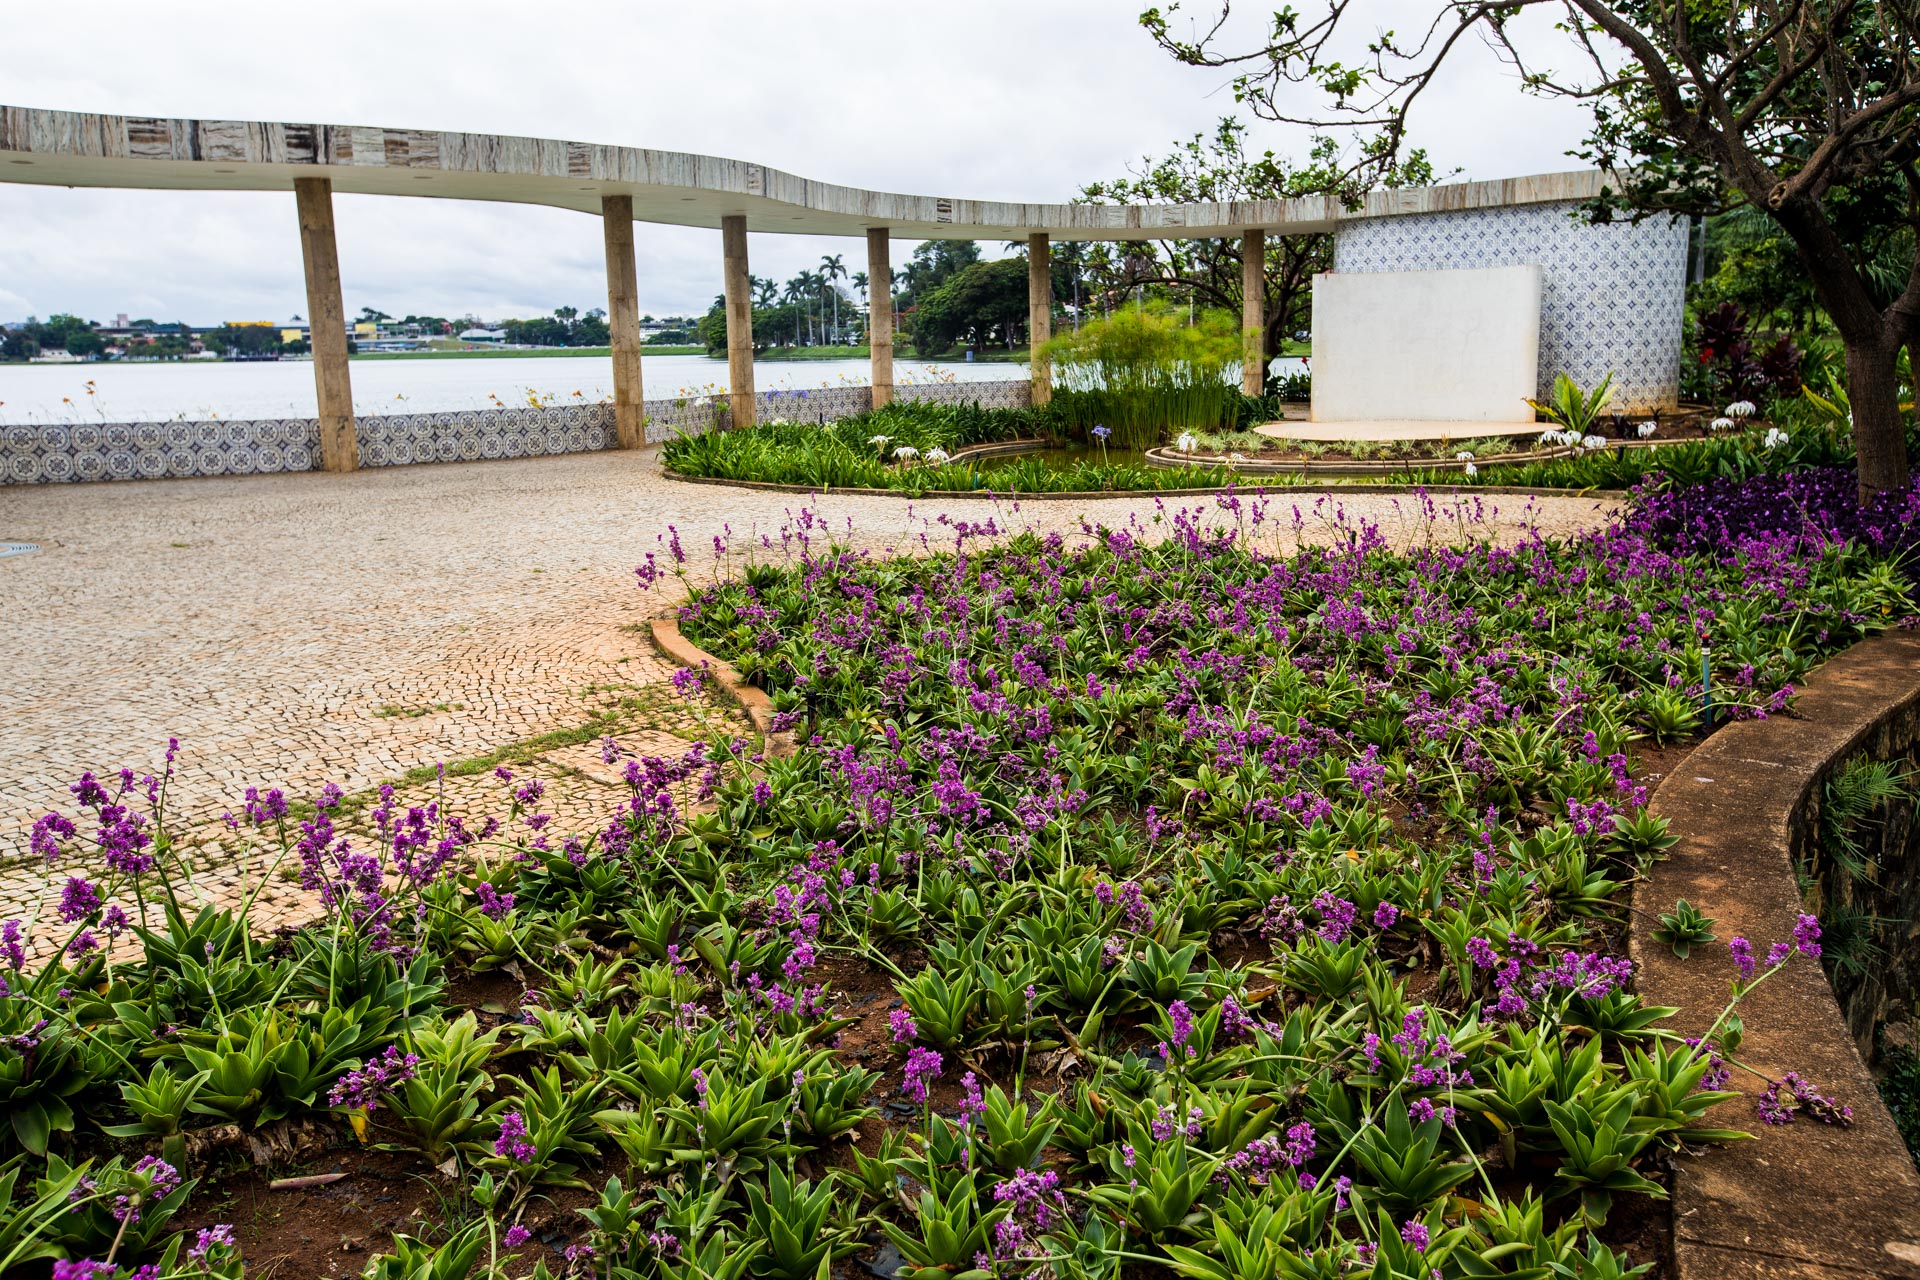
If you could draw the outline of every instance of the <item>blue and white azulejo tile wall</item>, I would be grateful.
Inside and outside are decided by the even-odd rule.
[[[365,467],[529,457],[610,449],[616,445],[614,408],[608,403],[586,403],[552,406],[356,417],[360,465]]]
[[[1543,268],[1542,314],[1539,341],[1538,395],[1549,395],[1556,375],[1563,372],[1585,388],[1612,372],[1615,405],[1631,411],[1670,407],[1677,402],[1687,267],[1688,227],[1684,219],[1650,218],[1640,223],[1589,224],[1579,215],[1576,201],[1373,218],[1342,224],[1335,235],[1335,270],[1345,273],[1460,269],[1536,264]]]
[[[315,470],[319,465],[319,422],[315,419],[0,425],[0,485],[223,476]],[[618,444],[613,405],[606,402],[356,417],[360,465],[369,467],[530,457],[612,449]],[[755,397],[759,420],[827,421],[866,411],[871,405],[870,386],[841,386],[814,390],[761,392]],[[895,398],[977,403],[993,408],[1019,408],[1031,402],[1027,380],[899,385]],[[657,443],[679,432],[701,432],[724,422],[725,400],[720,397],[646,401],[647,439]]]
[[[319,426],[315,419],[223,420],[116,423],[22,424],[0,426],[0,485],[249,474],[308,470],[317,465]]]

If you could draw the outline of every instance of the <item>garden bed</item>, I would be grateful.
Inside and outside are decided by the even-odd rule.
[[[1041,1258],[1087,1276],[1209,1275],[1221,1257],[1250,1279],[1299,1267],[1451,1277],[1556,1265],[1579,1275],[1663,1259],[1667,1152],[1700,1140],[1710,1059],[1673,1039],[1621,957],[1627,888],[1671,838],[1642,808],[1646,786],[1698,730],[1700,635],[1713,636],[1719,706],[1766,711],[1821,658],[1912,603],[1872,551],[1696,528],[1687,508],[1656,498],[1601,535],[1400,551],[1363,525],[1290,557],[1278,555],[1280,512],[1246,498],[1168,514],[1157,540],[1114,528],[1069,541],[956,526],[951,552],[911,561],[859,557],[803,523],[791,564],[752,564],[696,591],[658,638],[686,667],[674,683],[698,707],[718,690],[798,746],[791,755],[721,733],[683,758],[629,759],[630,799],[599,831],[554,831],[537,789],[505,772],[496,816],[375,807],[376,841],[343,842],[329,796],[299,813],[274,792],[236,803],[236,837],[276,850],[328,912],[321,925],[267,940],[191,899],[105,959],[120,901],[175,899],[195,872],[164,842],[163,785],[84,782],[34,841],[70,884],[43,965],[12,964],[0,1072],[21,1168],[49,1180],[39,1218],[14,1193],[15,1236],[95,1259],[114,1247],[116,1203],[144,1215],[115,1258],[194,1275],[171,1231],[234,1223],[204,1244],[215,1275],[239,1276],[234,1250],[327,1275],[392,1249],[368,1274],[517,1275],[585,1268],[806,1280],[898,1258],[935,1275],[1027,1275]],[[276,1192],[263,1179],[338,1171],[349,1178]],[[253,1137],[269,1170],[246,1172]]]

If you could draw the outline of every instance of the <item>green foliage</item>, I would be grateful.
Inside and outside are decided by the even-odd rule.
[[[847,487],[895,489],[909,494],[936,490],[991,491],[1006,493],[1173,489],[1227,484],[1231,478],[1225,470],[1156,468],[1134,463],[1082,459],[1065,468],[1036,457],[946,464],[939,456],[973,444],[1054,437],[1064,419],[1052,405],[1045,411],[987,409],[972,403],[948,404],[903,400],[855,417],[825,422],[775,418],[743,431],[714,431],[678,437],[666,444],[663,458],[670,469],[684,475],[830,488]],[[805,393],[794,393],[790,411],[799,417],[808,411]]]
[[[1712,930],[1714,919],[1706,916],[1682,898],[1677,901],[1672,911],[1659,915],[1660,924],[1651,934],[1655,940],[1669,945],[1674,955],[1681,960],[1687,959],[1693,946],[1715,941],[1718,937]]]
[[[1920,783],[1920,774],[1904,772],[1892,763],[1875,760],[1863,753],[1852,757],[1826,781],[1819,832],[1822,848],[1835,864],[1855,881],[1869,881],[1876,877],[1877,869],[1870,861],[1860,838],[1861,829],[1879,810],[1912,797]]]
[[[961,344],[977,349],[991,345],[1014,346],[1024,335],[1028,317],[1028,265],[1024,254],[988,262],[976,262],[961,268],[949,278],[917,296],[911,318],[911,336],[916,352],[923,357],[940,356]]]
[[[1613,375],[1610,371],[1590,392],[1582,390],[1566,373],[1556,374],[1550,399],[1546,401],[1528,400],[1536,411],[1563,430],[1580,437],[1591,435],[1611,400]]]
[[[1090,321],[1050,342],[1048,350],[1056,374],[1052,407],[1075,439],[1090,440],[1095,425],[1111,430],[1113,447],[1137,450],[1153,447],[1181,431],[1220,432],[1237,425],[1241,396],[1230,380],[1243,356],[1237,322],[1223,312],[1202,312],[1194,324],[1186,324],[1184,315],[1167,309],[1123,308],[1103,319]]]

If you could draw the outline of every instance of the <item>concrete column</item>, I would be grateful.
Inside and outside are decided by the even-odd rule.
[[[349,357],[329,178],[299,178],[294,181],[308,301],[307,307],[320,425],[320,462],[322,470],[346,472],[358,468],[357,440],[349,375]]]
[[[642,351],[637,294],[637,275],[634,246],[632,196],[623,194],[602,197],[602,209],[608,291],[608,322],[614,379],[614,400],[618,446],[624,449],[639,448],[646,444],[643,405]]]
[[[1246,230],[1243,239],[1243,393],[1249,396],[1257,396],[1263,393],[1266,363],[1264,356],[1264,296],[1265,234],[1263,228]]]
[[[867,230],[869,297],[869,338],[871,359],[872,407],[878,408],[890,403],[893,397],[893,311],[892,303],[889,228],[880,227]]]
[[[1050,361],[1044,352],[1044,345],[1051,337],[1052,288],[1051,281],[1049,236],[1044,233],[1033,233],[1028,238],[1029,274],[1029,328],[1031,384],[1031,402],[1035,408],[1045,405],[1051,398],[1051,376]]]
[[[735,429],[750,427],[756,420],[751,306],[752,302],[748,257],[746,220],[743,214],[722,217],[725,305],[727,323],[731,422]]]

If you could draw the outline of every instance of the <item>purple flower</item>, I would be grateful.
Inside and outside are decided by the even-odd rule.
[[[516,1249],[524,1245],[532,1236],[531,1232],[524,1224],[516,1223],[506,1231],[503,1240],[504,1246],[508,1249]]]
[[[894,1043],[910,1043],[916,1039],[918,1034],[917,1026],[909,1010],[903,1008],[890,1011],[889,1022]]]
[[[902,1092],[923,1104],[928,1100],[928,1084],[942,1075],[942,1058],[938,1052],[924,1047],[915,1047],[910,1051],[904,1072]]]
[[[1488,940],[1482,937],[1473,937],[1466,944],[1467,956],[1475,968],[1490,969],[1497,967],[1499,963],[1499,957]]]
[[[118,1267],[104,1262],[82,1259],[70,1260],[56,1260],[53,1264],[50,1280],[105,1280],[113,1275]]]
[[[502,1118],[493,1148],[495,1155],[520,1164],[525,1164],[533,1160],[538,1153],[536,1146],[527,1140],[528,1130],[522,1114],[517,1111],[508,1111]]]
[[[58,910],[60,917],[64,922],[75,923],[88,917],[101,908],[101,899],[95,886],[84,878],[73,876],[66,880]]]
[[[1738,971],[1740,980],[1747,981],[1752,978],[1755,970],[1755,961],[1750,943],[1744,936],[1736,936],[1729,940],[1729,951]]]
[[[163,1199],[179,1187],[181,1178],[174,1166],[156,1157],[144,1156],[130,1170],[137,1188],[132,1194],[115,1195],[109,1211],[114,1218],[129,1225],[139,1223],[142,1206]]]
[[[35,821],[30,836],[30,848],[33,853],[40,856],[50,865],[60,857],[59,839],[71,839],[78,831],[72,821],[55,812],[50,812]]]
[[[1399,909],[1393,904],[1383,900],[1377,906],[1372,917],[1372,922],[1375,927],[1383,931],[1393,928],[1400,914]]]
[[[483,882],[476,886],[475,892],[479,902],[478,908],[482,915],[497,921],[503,918],[514,909],[515,895],[511,893],[499,894],[491,883]]]
[[[1409,1220],[1400,1228],[1400,1234],[1403,1241],[1417,1252],[1424,1252],[1430,1243],[1430,1235],[1427,1227],[1416,1220]]]
[[[1852,1118],[1850,1107],[1818,1092],[1813,1085],[1797,1073],[1789,1071],[1779,1080],[1771,1082],[1755,1103],[1759,1119],[1770,1125],[1790,1124],[1796,1111],[1803,1111],[1823,1123],[1845,1127],[1850,1126]],[[1789,1096],[1782,1097],[1783,1088]]]
[[[1800,953],[1809,958],[1819,958],[1821,954],[1820,939],[1822,935],[1821,927],[1816,917],[1804,913],[1799,915],[1793,933],[1793,944]]]
[[[959,1107],[959,1117],[963,1128],[970,1128],[976,1118],[984,1114],[986,1108],[976,1074],[970,1070],[961,1079],[964,1095]]]
[[[13,970],[18,971],[24,967],[25,961],[24,941],[25,935],[21,922],[17,920],[8,920],[0,929],[0,959],[4,959]]]
[[[1188,1058],[1194,1056],[1196,1050],[1186,1045],[1194,1030],[1194,1023],[1189,1006],[1183,1001],[1174,1001],[1167,1010],[1171,1028],[1171,1047],[1165,1040],[1158,1045],[1159,1053],[1163,1061],[1171,1062],[1173,1055],[1183,1050]]]
[[[402,1054],[397,1046],[389,1046],[382,1057],[373,1060],[357,1071],[349,1071],[338,1078],[329,1095],[330,1105],[370,1112],[376,1109],[382,1099],[403,1083],[413,1078],[419,1055],[411,1053]]]
[[[217,1247],[235,1248],[234,1227],[230,1224],[217,1224],[209,1228],[202,1229],[198,1232],[195,1244],[188,1250],[188,1258],[195,1260],[203,1260]]]
[[[1342,943],[1351,931],[1357,918],[1357,907],[1353,902],[1335,895],[1328,891],[1323,891],[1315,897],[1312,905],[1321,914],[1321,922],[1315,932],[1325,941],[1334,944]]]

